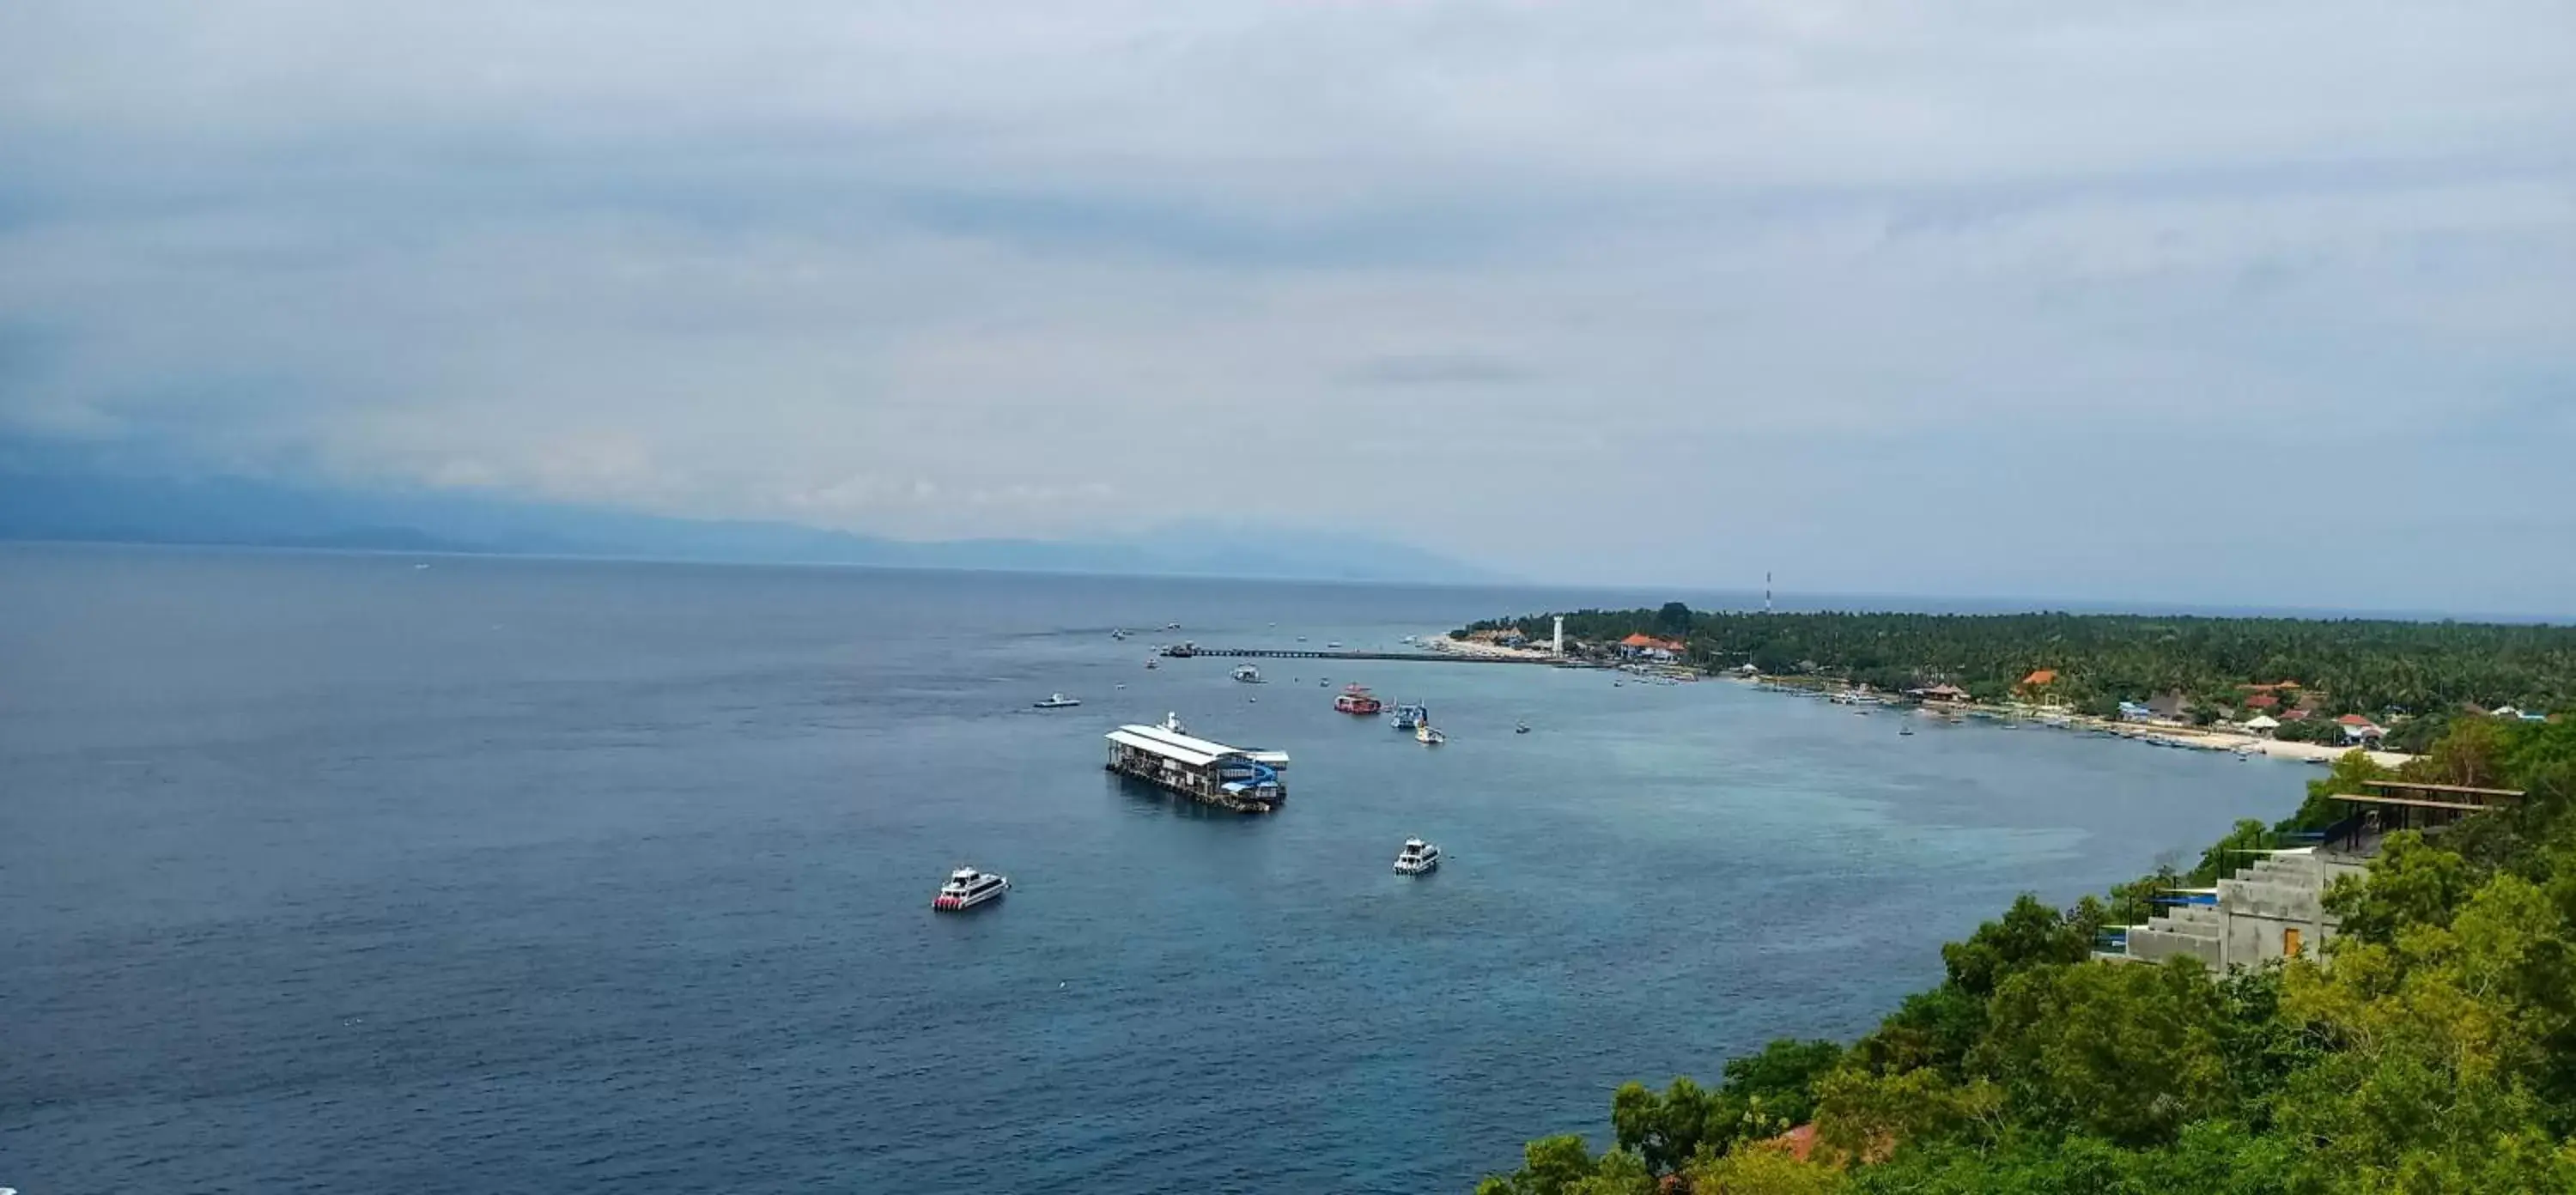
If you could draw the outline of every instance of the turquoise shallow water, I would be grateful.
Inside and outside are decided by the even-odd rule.
[[[1220,659],[1141,666],[1156,631],[1119,644],[1106,631],[1178,621],[1200,642],[1382,644],[1485,614],[1597,600],[1580,594],[447,559],[19,548],[0,557],[0,898],[8,909],[0,987],[0,1181],[28,1190],[937,1191],[1459,1191],[1544,1131],[1602,1131],[1616,1082],[1698,1072],[1778,1034],[1850,1036],[1938,973],[1937,947],[2028,888],[2060,902],[2204,845],[2238,816],[2278,816],[2296,803],[2302,769],[2034,731],[1898,723],[1724,683],[1613,687],[1605,673],[1465,665],[1264,663],[1273,684],[1237,685]],[[1203,813],[1104,774],[1100,734],[1170,710],[1211,736],[1292,751],[1290,806],[1267,820]],[[1324,676],[1430,704],[1453,742],[1439,750],[1331,709]],[[1011,874],[1013,896],[966,918],[927,912],[939,876],[962,860]],[[1418,882],[1390,873],[1396,844],[1416,832],[1441,842],[1449,861]],[[1044,715],[1025,705],[1058,689],[1088,704]]]

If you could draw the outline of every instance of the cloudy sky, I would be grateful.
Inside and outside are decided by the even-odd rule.
[[[2576,613],[2576,6],[2560,0],[2229,2],[1241,3],[556,0],[12,0],[0,6],[0,431],[92,445],[145,445],[192,468],[571,499],[676,514],[780,519],[907,538],[1104,535],[1183,518],[1379,531],[1528,579],[1741,586],[1772,570],[1797,589]]]

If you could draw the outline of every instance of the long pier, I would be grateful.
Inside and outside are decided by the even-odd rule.
[[[1176,645],[1163,648],[1161,655],[1171,658],[1203,657],[1432,662],[1539,665],[1566,667],[1582,667],[1580,662],[1553,657],[1487,656],[1464,653],[1354,650],[1323,650],[1207,647],[1191,645]]]

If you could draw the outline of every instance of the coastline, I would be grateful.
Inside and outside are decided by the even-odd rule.
[[[2027,705],[1962,703],[1943,711],[1938,707],[1920,707],[1924,712],[2037,724],[2050,728],[2089,732],[2194,749],[2330,764],[2357,748],[2282,741],[2243,732],[2196,726],[2118,722],[2064,710]],[[1445,631],[1419,635],[1416,641],[1432,651],[1481,658],[1541,661],[1568,666],[1619,667],[1611,663],[1562,657],[1541,648],[1517,648],[1450,638]],[[1808,677],[1737,676],[1692,670],[1705,679],[1723,679],[1819,698],[1846,683],[1828,678]],[[2408,753],[2366,750],[2367,757],[2380,766],[2393,769],[2418,758]]]

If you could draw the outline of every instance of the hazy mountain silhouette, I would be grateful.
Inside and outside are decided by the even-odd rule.
[[[257,546],[361,550],[610,556],[752,563],[794,563],[1357,580],[1459,582],[1494,579],[1480,570],[1410,546],[1366,537],[1242,525],[1182,524],[1120,539],[1079,541],[983,540],[908,542],[772,522],[697,520],[440,491],[374,491],[226,476],[168,476],[124,472],[23,445],[0,453],[0,539]]]

